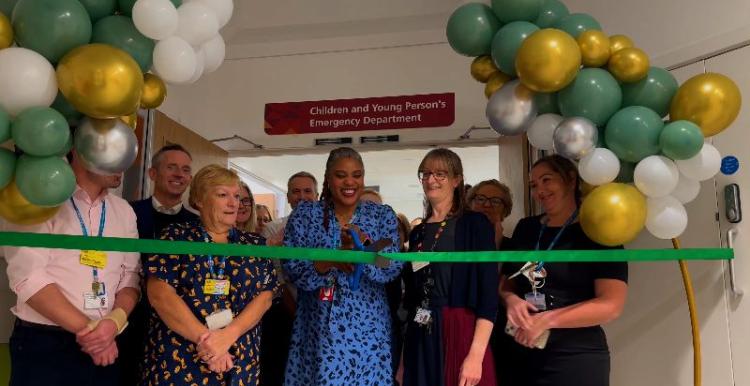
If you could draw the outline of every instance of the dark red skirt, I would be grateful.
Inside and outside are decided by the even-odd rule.
[[[473,312],[466,308],[462,308],[442,307],[442,340],[443,350],[445,357],[444,368],[445,386],[457,386],[461,372],[461,367],[470,350],[475,329],[476,318]],[[478,386],[497,386],[494,361],[492,352],[488,344],[482,364],[482,376]]]

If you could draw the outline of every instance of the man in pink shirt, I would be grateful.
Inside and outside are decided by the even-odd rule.
[[[11,361],[11,385],[118,385],[117,348],[115,337],[127,326],[127,318],[139,298],[140,260],[138,253],[103,252],[54,249],[5,247],[4,252],[8,265],[7,271],[11,288],[17,294],[17,304],[11,309],[17,318],[10,341]],[[108,189],[119,187],[122,175],[104,176],[87,171],[74,153],[71,165],[76,176],[77,186],[71,199],[63,203],[57,215],[44,223],[33,226],[6,225],[7,230],[14,231],[75,235],[137,238],[136,217],[130,205],[124,199],[107,193]]]

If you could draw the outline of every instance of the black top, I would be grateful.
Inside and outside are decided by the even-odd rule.
[[[591,263],[544,263],[547,274],[544,286],[538,292],[545,294],[548,309],[560,308],[595,298],[595,279],[614,279],[628,282],[628,267],[626,262],[593,262]],[[568,349],[573,348],[598,350],[607,348],[606,340],[600,328],[559,329],[552,332],[547,346],[549,349],[562,348]],[[503,250],[535,250],[541,227],[541,215],[522,219],[516,226],[512,238],[508,244],[503,243]],[[566,228],[553,249],[558,250],[584,250],[621,249],[622,247],[611,248],[598,244],[587,237],[577,221]],[[531,292],[531,286],[526,276],[520,275],[513,279],[516,295],[523,299],[526,293]],[[540,250],[546,250],[561,228],[548,226],[541,237]],[[502,274],[507,277],[517,272],[523,263],[505,263],[502,268]],[[504,314],[501,319],[505,320]]]
[[[443,263],[438,265],[440,271],[443,267],[448,269],[447,275],[439,274],[443,278],[450,277],[450,284],[444,289],[448,306],[470,308],[480,318],[486,319],[494,322],[497,314],[498,296],[498,272],[496,263]],[[495,249],[494,236],[494,228],[485,215],[479,213],[467,211],[461,216],[455,219],[455,227],[453,231],[453,238],[449,236],[450,222],[441,236],[435,251],[491,251]],[[403,270],[406,289],[404,301],[405,306],[412,316],[421,302],[423,289],[422,285],[424,278],[414,274],[409,263]],[[410,234],[410,251],[414,252],[422,238],[429,236],[429,229],[423,231],[425,225],[429,228],[433,225],[424,223],[415,227]],[[430,251],[432,240],[428,238],[424,245],[424,251]],[[432,233],[434,239],[435,228]]]
[[[436,252],[444,252],[455,251],[455,239],[456,219],[449,219],[440,237],[435,245],[434,250],[432,247],[435,242],[435,235],[440,227],[440,223],[427,223],[424,227],[424,236],[423,247],[425,252],[432,250]],[[449,297],[451,281],[451,263],[433,263],[424,271],[430,274],[434,281],[434,287],[432,294],[432,299],[444,299],[446,302]]]

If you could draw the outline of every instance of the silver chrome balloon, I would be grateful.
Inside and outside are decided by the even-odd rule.
[[[537,106],[534,97],[534,92],[522,85],[518,79],[505,84],[497,91],[492,95],[487,104],[486,111],[486,116],[492,129],[501,135],[508,136],[518,135],[524,133],[533,121],[537,114]]]
[[[598,128],[589,120],[582,117],[570,117],[561,121],[555,130],[553,136],[553,147],[555,152],[567,158],[577,160],[583,157],[590,152],[596,147],[598,139]]]
[[[119,119],[97,119],[85,117],[75,131],[74,147],[80,159],[87,170],[102,175],[113,175],[121,173],[130,167],[136,158],[138,150],[138,141],[132,129]]]

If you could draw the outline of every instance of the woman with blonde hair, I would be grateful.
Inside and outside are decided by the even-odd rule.
[[[257,221],[255,205],[255,201],[249,186],[240,180],[240,196],[239,207],[237,215],[237,228],[246,232],[259,233],[257,230]]]

